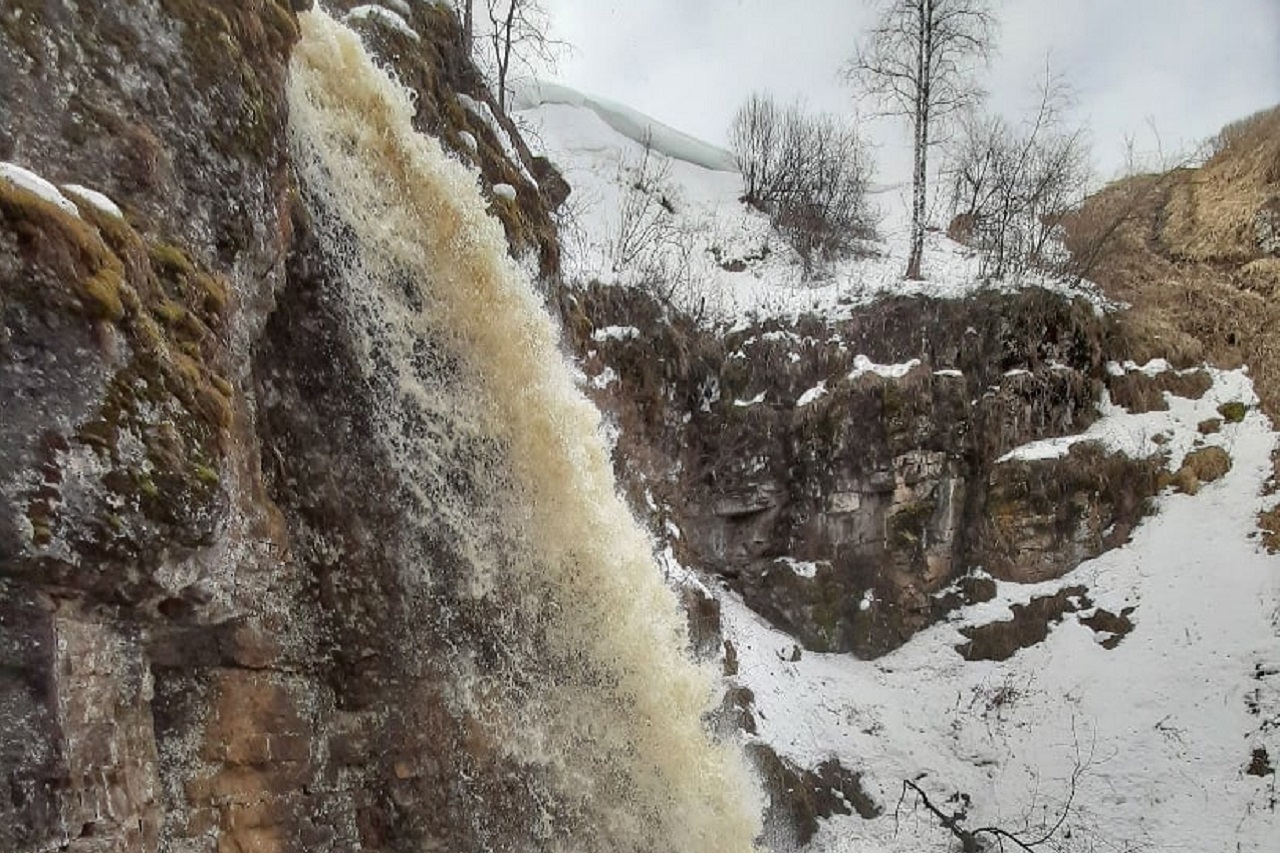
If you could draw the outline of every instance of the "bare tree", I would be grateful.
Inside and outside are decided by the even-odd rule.
[[[781,137],[782,114],[778,106],[771,96],[754,91],[736,113],[730,128],[730,144],[744,178],[745,190],[744,200],[753,205],[759,204],[762,189],[769,182]]]
[[[670,159],[653,149],[651,133],[646,133],[639,156],[625,156],[618,162],[618,181],[624,190],[619,199],[616,228],[611,230],[606,248],[613,272],[621,276],[623,281],[648,293],[665,307],[682,309],[700,323],[706,312],[706,281],[699,258],[703,251],[699,238],[698,226],[677,215]]]
[[[462,19],[463,45],[465,52],[469,56],[473,53],[474,47],[474,0],[455,0],[456,7]]]
[[[490,48],[488,56],[483,63],[491,72],[500,109],[505,113],[513,70],[519,66],[531,71],[540,66],[552,66],[564,44],[550,37],[550,18],[541,0],[485,0],[488,21],[484,34]],[[472,0],[464,0],[466,6],[465,13],[470,17]]]
[[[1033,267],[1050,268],[1048,248],[1063,214],[1082,203],[1089,179],[1087,142],[1083,128],[1066,126],[1065,111],[1071,98],[1068,89],[1047,69],[1036,110],[1018,125],[974,109],[965,112],[956,135],[951,141],[946,172],[951,180],[953,228],[982,252],[984,276],[998,278]]]
[[[844,72],[849,80],[882,103],[887,113],[909,117],[913,125],[913,190],[910,252],[905,277],[920,280],[928,193],[928,148],[936,140],[932,132],[938,122],[977,99],[981,95],[972,78],[973,63],[988,59],[994,38],[995,22],[988,0],[891,0],[874,28],[868,33]]]
[[[453,7],[460,19],[464,49],[487,76],[496,93],[499,105],[505,113],[513,72],[520,67],[532,72],[541,67],[553,67],[557,58],[568,45],[550,36],[550,17],[542,0],[483,0],[483,19],[477,19],[475,11],[476,0],[452,0]],[[481,46],[477,50],[477,38]]]
[[[754,93],[737,112],[730,130],[731,145],[745,180],[745,201],[768,214],[776,227],[801,256],[807,274],[848,252],[856,240],[873,234],[873,218],[865,196],[871,167],[863,145],[854,128],[832,114],[807,112],[798,102],[783,110],[769,95]]]
[[[464,50],[468,56],[472,55],[474,43],[474,0],[451,0],[451,5],[460,20],[462,44]]]
[[[653,151],[651,136],[646,133],[639,160],[627,159],[619,163],[618,178],[624,189],[619,202],[617,228],[611,236],[609,249],[614,273],[634,270],[643,276],[651,274],[660,259],[673,242],[677,229],[674,216],[674,207],[668,196],[670,179],[670,161]]]

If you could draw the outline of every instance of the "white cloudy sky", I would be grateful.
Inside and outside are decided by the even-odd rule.
[[[996,106],[1013,112],[1030,106],[1047,57],[1077,90],[1076,118],[1090,127],[1098,177],[1111,178],[1124,161],[1126,135],[1151,154],[1159,143],[1167,156],[1209,136],[1227,122],[1280,101],[1280,0],[995,0],[1001,23],[997,55],[984,80]],[[753,89],[767,89],[784,100],[801,95],[814,107],[834,111],[853,111],[852,92],[837,75],[862,30],[875,19],[874,0],[545,0],[552,15],[555,35],[574,46],[552,77],[582,90],[619,100],[696,136],[722,144],[734,109]],[[885,172],[901,171],[909,136],[904,126],[880,119],[871,128]]]

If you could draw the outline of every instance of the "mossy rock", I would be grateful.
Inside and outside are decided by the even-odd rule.
[[[60,310],[67,308],[77,310],[91,320],[119,321],[124,315],[124,267],[91,224],[32,193],[5,180],[0,180],[0,231],[8,231],[28,273],[7,284],[5,296],[47,309]]]
[[[1227,423],[1241,423],[1247,414],[1248,408],[1243,402],[1237,401],[1232,401],[1221,405],[1216,409]]]
[[[125,221],[83,204],[78,217],[8,182],[0,181],[0,243],[14,246],[18,258],[5,272],[5,299],[9,332],[30,339],[83,323],[99,329],[98,339],[123,341],[96,356],[109,370],[100,404],[72,428],[66,439],[46,439],[44,483],[31,491],[26,501],[32,548],[43,549],[61,536],[74,535],[71,547],[102,558],[139,560],[170,545],[194,547],[207,541],[224,500],[219,472],[231,416],[231,385],[218,369],[226,346],[210,326],[219,326],[226,307],[227,286],[174,244],[147,239]],[[62,519],[60,513],[61,461],[76,445],[91,452],[104,467],[100,485],[109,496],[97,519]],[[150,524],[135,528],[129,521],[131,514],[146,518]],[[28,340],[25,346],[46,347],[46,340]],[[131,539],[130,529],[153,531]],[[36,325],[20,317],[47,317]]]
[[[932,501],[926,500],[904,505],[888,518],[889,538],[891,547],[899,549],[913,549],[922,545],[928,525],[936,509],[936,504]]]

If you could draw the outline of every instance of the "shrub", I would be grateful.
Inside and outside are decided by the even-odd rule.
[[[874,221],[865,196],[871,167],[864,145],[854,129],[832,114],[806,112],[798,102],[783,110],[770,95],[755,93],[738,109],[730,129],[730,143],[745,181],[744,201],[769,215],[773,224],[801,256],[807,274],[851,252],[857,240],[874,235]]]
[[[1223,417],[1227,423],[1238,423],[1244,420],[1247,410],[1247,408],[1244,403],[1237,401],[1232,401],[1219,406],[1218,411]]]
[[[951,203],[954,216],[948,234],[970,244],[981,252],[984,277],[999,278],[1033,268],[1058,270],[1061,260],[1055,238],[1063,215],[1081,204],[1088,181],[1088,152],[1083,129],[1066,127],[1063,118],[1065,94],[1050,75],[1045,81],[1038,110],[1027,119],[1015,124],[999,116],[972,111],[963,117],[949,145],[946,172],[951,182]]]
[[[607,246],[614,273],[624,273],[632,284],[650,292],[662,305],[681,307],[700,320],[706,310],[705,281],[696,262],[698,243],[696,229],[676,215],[670,171],[671,161],[653,149],[651,136],[645,136],[639,158],[625,158],[619,163],[618,179],[623,188],[619,201],[616,226],[611,232]]]

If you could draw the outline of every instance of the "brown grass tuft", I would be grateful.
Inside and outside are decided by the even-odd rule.
[[[1170,192],[1160,237],[1173,257],[1198,262],[1247,263],[1258,256],[1256,221],[1257,214],[1280,200],[1280,109],[1278,105],[1225,128],[1218,138],[1218,150],[1203,167],[1189,172],[1186,179],[1178,182]]]
[[[1184,468],[1188,468],[1201,483],[1213,482],[1225,475],[1231,468],[1232,464],[1231,457],[1223,448],[1216,446],[1208,446],[1188,454],[1184,462]]]
[[[1274,554],[1280,552],[1280,504],[1270,510],[1260,512],[1258,518],[1258,526],[1261,531],[1263,544],[1269,553]]]
[[[1132,307],[1118,317],[1112,349],[1116,357],[1142,362],[1160,356],[1181,368],[1207,361],[1226,369],[1248,364],[1264,410],[1275,420],[1280,413],[1280,299],[1280,259],[1264,256],[1256,244],[1254,221],[1260,210],[1280,203],[1280,108],[1251,118],[1239,128],[1226,130],[1218,153],[1199,169],[1178,169],[1163,175],[1142,175],[1115,182],[1087,200],[1080,210],[1063,220],[1067,244],[1079,273],[1099,284],[1107,295]]]

